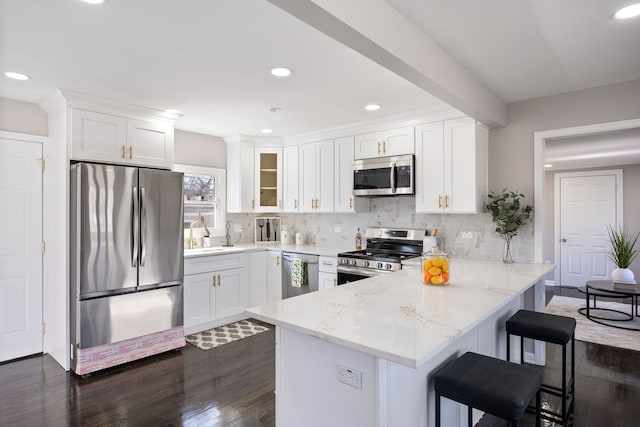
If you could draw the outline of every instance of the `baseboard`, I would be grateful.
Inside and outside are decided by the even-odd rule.
[[[553,280],[545,280],[545,286],[556,286],[556,282]]]

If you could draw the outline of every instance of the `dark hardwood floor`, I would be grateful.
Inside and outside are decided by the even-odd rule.
[[[86,380],[65,372],[47,355],[30,357],[0,365],[0,426],[136,426],[140,425],[211,426],[275,426],[275,372],[274,329],[206,352],[187,344],[183,349],[97,373]],[[640,352],[576,341],[576,394],[574,427],[628,427],[640,425]],[[560,356],[557,346],[547,345],[546,381],[560,381]],[[584,298],[565,289],[547,289],[547,301],[555,294]],[[533,416],[527,414],[521,425],[534,426]],[[558,408],[558,401],[546,399],[545,403],[554,408]],[[544,422],[542,426],[554,426]]]

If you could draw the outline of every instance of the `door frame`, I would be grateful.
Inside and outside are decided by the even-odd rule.
[[[544,247],[545,213],[545,171],[544,167],[545,159],[545,146],[546,142],[558,138],[565,137],[586,135],[627,129],[640,128],[640,118],[611,122],[600,123],[589,125],[570,127],[534,132],[534,210],[537,214],[534,217],[534,262],[539,263],[544,263],[543,253]]]
[[[623,186],[623,169],[602,169],[600,170],[588,170],[572,172],[558,172],[554,174],[554,262],[557,267],[554,272],[554,281],[556,286],[561,285],[561,248],[560,241],[561,237],[560,228],[561,209],[560,190],[560,182],[562,178],[580,177],[584,177],[606,175],[615,175],[616,179],[616,218],[617,226],[623,226],[623,199],[624,195]]]

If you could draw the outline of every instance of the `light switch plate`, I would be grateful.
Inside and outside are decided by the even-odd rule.
[[[473,232],[461,232],[461,238],[464,239],[473,239]]]

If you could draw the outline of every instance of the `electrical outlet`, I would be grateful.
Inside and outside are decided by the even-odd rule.
[[[343,232],[342,231],[342,227],[338,226],[335,226],[334,228],[334,232],[339,233]]]
[[[337,365],[337,377],[338,381],[353,387],[357,389],[362,389],[362,375],[361,371],[355,370],[342,365]]]
[[[462,239],[473,239],[473,232],[461,232],[460,234]]]

